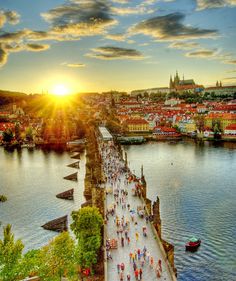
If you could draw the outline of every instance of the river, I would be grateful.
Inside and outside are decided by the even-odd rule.
[[[124,146],[124,150],[127,152],[130,169],[140,176],[141,165],[143,164],[145,177],[147,182],[148,197],[154,201],[158,194],[160,201],[163,238],[175,245],[175,262],[178,272],[178,280],[185,281],[236,281],[236,225],[235,221],[236,215],[236,144],[228,143],[214,145],[209,143],[197,144],[191,141],[183,141],[175,144],[166,142],[156,142],[135,146]],[[196,253],[185,252],[185,241],[193,235],[198,237],[202,240],[202,244]]]
[[[63,177],[75,172],[76,169],[67,167],[67,165],[77,161],[76,159],[71,159],[68,152],[45,151],[40,149],[35,149],[31,151],[26,148],[19,151],[15,150],[11,152],[7,151],[0,147],[0,194],[6,195],[8,199],[5,203],[0,203],[0,221],[2,222],[0,236],[2,238],[2,227],[7,224],[11,224],[16,238],[22,239],[25,246],[24,251],[34,248],[38,248],[48,243],[49,240],[54,237],[57,233],[45,230],[40,226],[48,221],[68,214],[70,224],[70,214],[72,210],[77,210],[84,201],[83,192],[84,187],[85,161],[85,155],[81,154],[80,167],[78,174],[78,182],[64,180]],[[74,201],[69,201],[56,198],[56,194],[72,188],[74,188]]]

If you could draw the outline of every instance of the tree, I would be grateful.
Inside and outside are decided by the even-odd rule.
[[[34,250],[35,249],[28,251],[22,258],[17,270],[18,274],[17,276],[21,279],[22,279],[28,276],[35,276],[39,275],[40,268],[42,264],[41,251],[40,249]]]
[[[78,240],[77,255],[77,260],[79,265],[83,268],[92,268],[93,265],[97,263],[97,253],[101,246],[102,237],[101,236],[101,229],[103,222],[102,216],[101,215],[96,207],[85,207],[77,211],[72,212],[73,223],[71,224],[71,228],[75,235]]]
[[[8,129],[7,130],[3,132],[3,141],[9,143],[13,140],[13,134],[12,130]]]
[[[19,123],[16,123],[15,126],[15,137],[17,141],[21,140],[21,134],[20,127]]]
[[[3,240],[0,240],[0,280],[5,281],[14,281],[18,275],[17,269],[19,265],[19,262],[22,256],[22,251],[24,247],[23,242],[22,244],[21,240],[14,241],[14,234],[12,234],[11,230],[11,226],[9,223],[5,228],[4,226],[3,235]]]
[[[70,277],[72,278],[76,276],[75,253],[75,245],[74,241],[70,236],[68,232],[64,232],[54,238],[48,245],[44,246],[41,250],[40,257],[41,263],[38,275],[44,280],[56,281],[60,281],[62,276]]]
[[[33,131],[31,127],[28,127],[26,130],[26,140],[30,142],[31,141],[33,141]]]

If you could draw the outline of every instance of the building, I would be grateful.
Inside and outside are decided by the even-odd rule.
[[[229,125],[225,128],[224,133],[226,135],[236,136],[236,124],[232,124],[230,125]]]
[[[158,87],[156,88],[150,88],[146,89],[136,90],[131,91],[131,95],[132,97],[136,97],[140,95],[143,96],[146,94],[150,95],[151,94],[158,94],[156,93],[168,94],[170,93],[170,89],[167,87]]]
[[[209,113],[205,118],[205,127],[207,127],[213,129],[217,123],[218,128],[224,131],[226,127],[232,124],[236,124],[236,114],[232,113]]]
[[[214,94],[217,96],[225,95],[227,96],[231,96],[233,97],[236,92],[236,85],[228,86],[222,86],[222,83],[217,81],[215,86],[211,87],[209,87],[205,88],[205,93]]]
[[[175,128],[173,128],[162,126],[158,126],[153,129],[153,134],[157,139],[164,140],[173,139],[177,139],[181,138],[181,134],[178,133]]]
[[[203,91],[204,89],[203,85],[196,85],[193,79],[186,79],[185,80],[184,75],[182,81],[180,78],[177,71],[173,79],[171,75],[170,78],[169,87],[171,92],[175,91],[181,93],[185,92],[194,93],[199,93]]]
[[[132,119],[127,119],[125,122],[126,125],[129,132],[149,132],[149,124],[145,119],[141,118],[134,118]]]

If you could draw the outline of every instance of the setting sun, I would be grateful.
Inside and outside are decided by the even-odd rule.
[[[59,85],[55,85],[52,90],[52,94],[58,96],[65,96],[69,94],[69,90],[66,86],[62,84],[57,84]]]

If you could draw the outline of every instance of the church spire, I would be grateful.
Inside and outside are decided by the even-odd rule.
[[[172,89],[173,88],[173,84],[172,75],[170,75],[170,77],[169,88]]]

